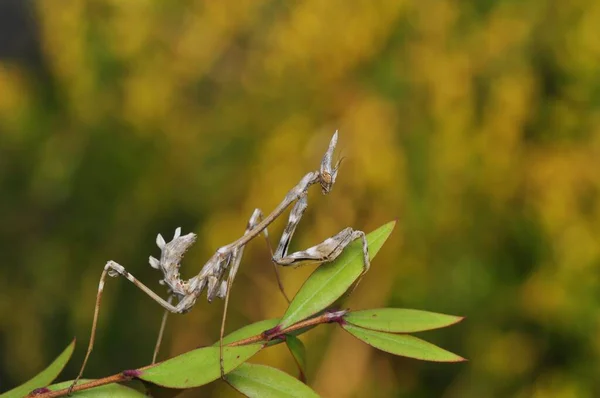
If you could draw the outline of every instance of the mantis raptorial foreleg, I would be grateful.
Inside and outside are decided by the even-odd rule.
[[[369,270],[370,264],[366,236],[363,231],[355,230],[349,227],[344,229],[334,236],[327,239],[321,243],[305,250],[287,254],[290,242],[303,214],[307,207],[307,197],[305,195],[300,198],[292,209],[288,219],[288,223],[283,233],[279,244],[273,256],[273,261],[277,264],[283,266],[287,266],[291,265],[295,266],[310,263],[324,263],[333,261],[340,255],[345,247],[353,241],[357,239],[362,239],[363,263],[363,275]]]
[[[327,239],[321,243],[302,251],[298,251],[288,255],[284,253],[282,257],[274,257],[273,261],[282,266],[296,266],[309,263],[326,263],[335,260],[350,243],[357,239],[362,239],[363,263],[363,275],[369,270],[370,264],[368,250],[368,246],[365,233],[359,230],[354,230],[349,227],[344,229],[334,236]]]

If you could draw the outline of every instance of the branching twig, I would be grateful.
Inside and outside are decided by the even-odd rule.
[[[329,323],[344,323],[343,317],[347,312],[345,309],[340,311],[326,312],[316,317],[301,321],[286,328],[276,327],[263,332],[257,335],[227,344],[227,346],[239,346],[275,340],[285,335],[308,327]],[[134,370],[127,370],[114,375],[75,385],[71,392],[75,392],[89,389],[109,384],[129,381],[136,377],[142,371],[149,368],[160,365],[160,363],[151,365]],[[49,398],[60,397],[68,395],[70,389],[67,388],[55,391],[49,391],[46,389],[40,389],[28,395],[28,397],[43,398]]]

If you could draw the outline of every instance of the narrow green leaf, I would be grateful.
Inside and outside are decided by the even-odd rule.
[[[431,312],[409,309],[384,308],[380,309],[375,309],[350,312],[344,316],[345,320],[354,325],[373,330],[395,333],[410,333],[442,328],[452,325],[461,321],[463,317],[454,316]]]
[[[118,384],[114,383],[76,392],[72,393],[72,397],[80,398],[97,398],[108,397],[131,398],[147,398],[145,394],[137,390]],[[66,381],[49,386],[48,389],[52,391],[58,391],[69,387],[72,383],[72,381]],[[78,382],[83,383],[92,381],[88,379],[83,379]]]
[[[306,384],[306,350],[304,345],[302,341],[296,337],[292,335],[286,335],[286,344],[288,348],[293,356],[296,362],[299,369],[299,380]]]
[[[315,314],[330,305],[347,291],[357,279],[363,271],[362,241],[358,240],[351,243],[336,260],[330,263],[323,264],[316,269],[303,285],[292,301],[282,319],[280,326],[284,328]],[[391,233],[396,223],[393,220],[367,235],[370,259],[373,259]]]
[[[252,398],[256,397],[265,398],[279,398],[294,397],[301,398],[320,397],[311,388],[286,373],[274,368],[263,365],[244,363],[235,370],[225,376],[227,382],[234,388],[248,397]]]
[[[260,334],[265,331],[274,327],[278,324],[279,320],[278,318],[274,318],[260,321],[243,327],[231,333],[223,338],[223,345],[242,340]],[[215,346],[219,346],[219,341],[212,345]]]
[[[411,335],[401,334],[394,334],[365,329],[350,324],[346,324],[342,327],[354,336],[372,346],[379,349],[396,355],[428,361],[443,362],[456,362],[465,361],[465,359],[457,355]]]
[[[72,355],[75,345],[75,340],[73,340],[65,349],[48,367],[28,381],[21,385],[11,390],[0,395],[0,397],[4,398],[25,396],[35,389],[47,386],[58,376]]]
[[[162,362],[152,367],[142,370],[138,378],[164,387],[175,388],[190,388],[200,386],[208,383],[220,378],[220,358],[219,347],[212,346],[194,350]],[[254,355],[262,348],[262,344],[254,344],[245,346],[229,347],[224,347],[223,351],[224,369],[226,373],[231,371]]]

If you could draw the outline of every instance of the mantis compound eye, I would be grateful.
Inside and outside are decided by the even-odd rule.
[[[332,175],[327,172],[322,172],[320,176],[321,177],[320,184],[322,189],[322,193],[325,194],[329,193],[331,191],[333,183],[333,179]]]

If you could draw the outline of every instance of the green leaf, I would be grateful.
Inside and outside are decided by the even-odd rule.
[[[93,398],[111,397],[128,398],[147,398],[145,394],[137,390],[115,383],[105,385],[96,387],[72,393],[72,397]],[[72,383],[72,381],[66,381],[47,387],[52,391],[58,391],[69,387]],[[79,384],[92,381],[88,379],[82,379],[78,382]]]
[[[75,345],[75,340],[73,340],[65,349],[47,368],[25,383],[11,390],[0,395],[1,398],[18,397],[25,396],[35,389],[47,386],[58,376],[72,355]]]
[[[284,328],[309,317],[329,306],[347,291],[362,273],[363,269],[362,241],[358,240],[351,243],[336,260],[330,263],[323,264],[315,270],[303,285],[289,306],[281,321],[280,327]],[[370,259],[373,259],[391,233],[396,223],[393,220],[367,235]]]
[[[445,362],[456,362],[465,361],[465,359],[457,355],[411,335],[401,334],[394,334],[365,329],[350,324],[346,324],[342,327],[350,333],[359,339],[374,347],[392,354],[426,361]]]
[[[224,345],[251,337],[260,334],[265,331],[274,327],[278,324],[279,320],[278,318],[261,321],[245,326],[231,333],[223,338],[223,343]],[[218,341],[212,346],[219,346],[219,341]]]
[[[164,387],[175,388],[189,388],[201,386],[220,378],[220,356],[219,347],[212,346],[194,350],[162,362],[154,366],[140,371],[141,373],[138,378]],[[248,345],[233,347],[223,347],[223,351],[224,369],[226,373],[231,371],[257,353],[264,346],[261,344]]]
[[[383,308],[381,309],[375,309],[350,312],[344,316],[345,320],[354,325],[373,330],[395,333],[410,333],[442,328],[452,325],[459,322],[465,318],[454,316],[431,312],[409,309]]]
[[[299,380],[306,384],[306,350],[304,345],[302,341],[296,337],[292,335],[286,335],[286,344],[288,348],[293,356],[296,362],[299,369]]]
[[[311,388],[286,373],[274,368],[263,365],[244,363],[235,370],[225,376],[227,382],[234,388],[248,397],[273,398],[297,397],[299,398],[320,397]]]

